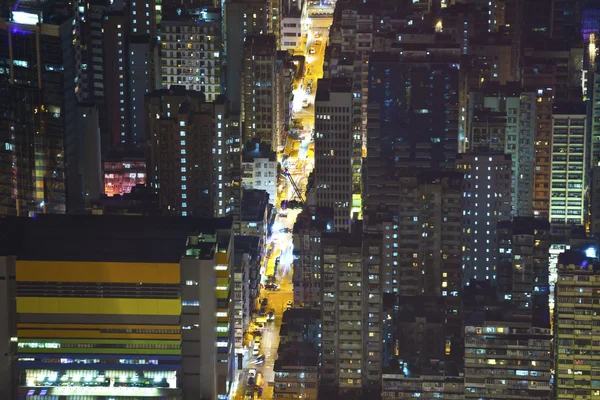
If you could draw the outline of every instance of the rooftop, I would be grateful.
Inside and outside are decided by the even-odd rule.
[[[255,190],[243,190],[241,210],[241,221],[263,221],[266,209],[269,203],[269,195],[266,191],[254,189]]]
[[[580,115],[584,117],[587,115],[586,104],[583,102],[555,102],[553,105],[553,109],[552,111],[553,115]]]
[[[571,265],[580,266],[583,272],[588,272],[600,273],[600,260],[596,258],[589,257],[589,255],[585,250],[577,249],[578,250],[572,249],[574,250],[568,250],[559,255],[558,260],[558,265],[560,270],[562,266],[566,266]]]
[[[278,358],[275,362],[274,367],[274,371],[282,371],[290,367],[310,367],[316,369],[318,366],[318,352],[311,343],[302,342],[294,344],[278,346]]]
[[[271,150],[271,146],[265,143],[261,143],[258,139],[250,142],[246,143],[243,154],[243,162],[250,162],[256,158],[265,158],[271,161],[276,161],[276,154]]]
[[[346,78],[334,78],[330,79],[320,79],[317,86],[317,91],[315,101],[321,101],[326,102],[330,100],[331,93],[346,93],[350,94],[352,85],[351,80]]]
[[[534,235],[536,230],[550,230],[550,224],[548,220],[541,219],[533,217],[514,217],[512,221],[501,221],[497,224],[498,229],[512,229],[512,235]]]
[[[2,238],[2,255],[16,255],[19,260],[125,262],[178,263],[186,250],[188,237],[196,235],[216,235],[219,230],[231,230],[232,224],[231,218],[197,218],[150,216],[90,215],[59,215],[41,214],[31,218],[23,218],[9,217],[0,219]]]

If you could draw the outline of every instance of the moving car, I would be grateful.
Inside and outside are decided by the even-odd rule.
[[[308,99],[304,98],[306,99],[303,99],[302,103],[302,107],[305,108],[309,107],[309,104]]]
[[[269,283],[265,285],[265,288],[268,290],[279,290],[279,285],[278,285],[274,283]]]
[[[309,54],[315,54],[316,52],[315,48],[314,47],[310,47],[309,50]]]
[[[275,313],[272,311],[271,311],[268,313],[267,320],[270,322],[274,321],[275,317]]]
[[[257,373],[255,386],[258,388],[262,388],[264,383],[264,378],[261,372]]]
[[[266,355],[262,354],[258,356],[257,355],[256,361],[255,359],[254,364],[262,364],[265,360],[265,356]]]
[[[256,370],[254,369],[250,369],[248,372],[248,378],[247,385],[250,386],[254,386],[256,382]]]

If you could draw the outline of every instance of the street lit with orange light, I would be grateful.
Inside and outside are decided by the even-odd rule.
[[[318,82],[323,76],[323,66],[325,50],[332,18],[320,15],[310,20],[308,34],[306,40],[304,74],[302,78],[297,80],[293,93],[292,114],[295,128],[293,134],[288,134],[286,142],[277,157],[287,171],[301,193],[297,193],[287,176],[281,174],[278,183],[276,204],[277,212],[272,228],[272,234],[268,240],[266,254],[261,270],[262,284],[266,284],[268,277],[274,276],[279,290],[262,289],[258,300],[267,299],[266,311],[274,311],[274,320],[265,322],[263,328],[254,318],[251,331],[257,329],[247,336],[248,353],[252,355],[254,343],[260,341],[258,353],[244,359],[244,369],[236,371],[236,380],[230,398],[242,400],[264,398],[273,399],[274,368],[279,342],[279,334],[283,313],[289,307],[288,302],[293,302],[292,270],[293,266],[293,243],[292,236],[293,226],[301,210],[281,209],[281,202],[293,200],[305,201],[308,177],[314,166],[314,148],[313,141],[314,119],[314,105]],[[254,375],[254,370],[261,374],[262,385]]]

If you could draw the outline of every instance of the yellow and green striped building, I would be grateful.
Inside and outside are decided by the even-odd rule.
[[[13,394],[29,400],[75,399],[80,400],[113,398],[218,399],[227,396],[233,373],[233,341],[229,327],[231,318],[230,283],[233,241],[231,219],[206,219],[118,216],[43,216],[33,219],[6,220],[6,227],[15,233],[8,241],[0,265],[0,291],[3,281],[10,296],[0,315],[8,321],[6,335],[10,337],[7,364],[12,366],[11,382],[0,380],[0,393],[8,392],[7,385],[18,388]]]

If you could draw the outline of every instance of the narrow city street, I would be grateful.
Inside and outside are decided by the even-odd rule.
[[[258,324],[253,323],[247,338],[250,356],[244,358],[243,370],[238,370],[230,398],[237,400],[273,399],[274,368],[279,342],[279,334],[283,314],[293,300],[292,274],[293,258],[293,245],[292,232],[299,210],[280,210],[281,202],[285,200],[305,200],[308,177],[314,166],[314,146],[313,142],[314,120],[314,104],[318,79],[323,78],[323,64],[326,45],[332,20],[330,16],[318,15],[311,19],[303,78],[299,81],[294,89],[293,112],[292,117],[297,127],[297,135],[289,135],[282,153],[277,155],[278,160],[286,159],[284,164],[301,193],[303,199],[298,199],[298,195],[287,177],[281,176],[277,190],[276,208],[278,212],[273,225],[272,234],[266,246],[267,256],[261,269],[261,276],[263,285],[267,283],[267,277],[274,276],[279,289],[273,290],[262,289],[258,300],[267,299],[266,311],[274,311],[274,321],[267,321],[261,329]],[[261,396],[255,384],[248,386],[248,380],[251,375],[256,376],[252,381],[262,388]],[[260,339],[259,352],[253,354],[253,344]],[[264,362],[260,360],[264,354]]]

